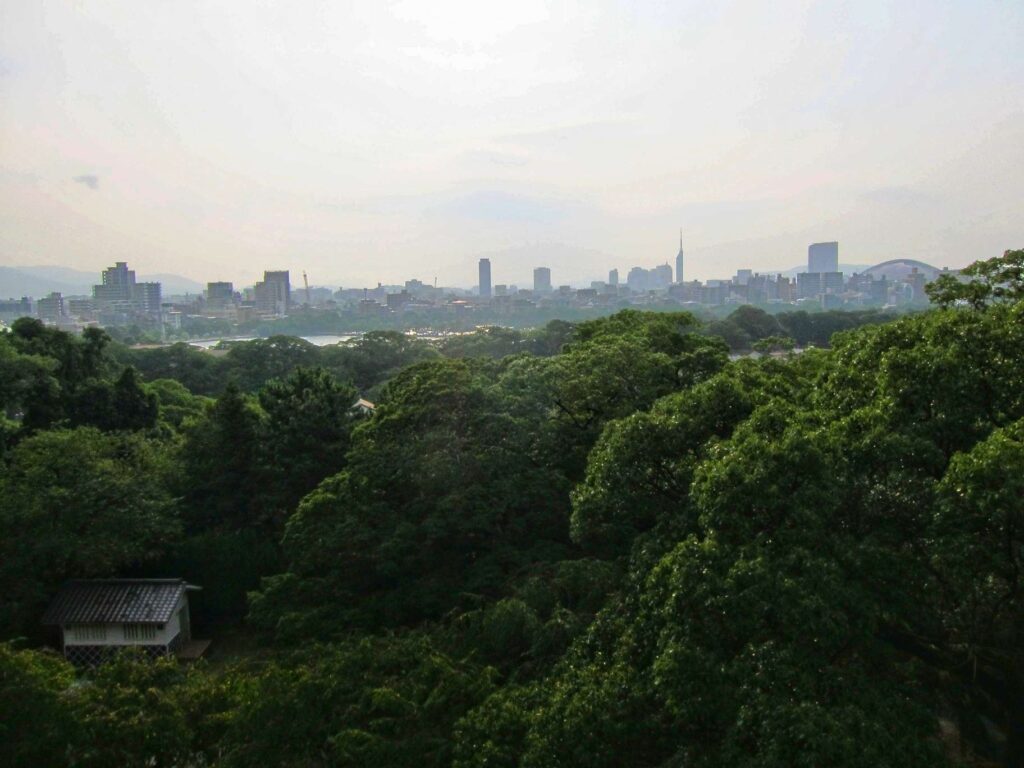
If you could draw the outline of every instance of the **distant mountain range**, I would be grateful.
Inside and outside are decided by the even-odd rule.
[[[43,297],[52,292],[59,292],[66,296],[91,296],[92,286],[100,282],[100,272],[90,272],[55,266],[18,266],[16,267],[0,267],[0,298],[19,298],[26,295],[35,298]],[[137,275],[138,282],[161,282],[163,295],[198,294],[205,288],[202,284],[179,275],[169,274]]]

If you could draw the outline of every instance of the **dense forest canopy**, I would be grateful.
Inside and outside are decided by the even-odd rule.
[[[1024,765],[1024,251],[1012,251],[931,286],[934,310],[904,317],[771,316],[749,307],[707,326],[689,314],[628,312],[581,323],[555,322],[532,332],[488,328],[435,346],[394,332],[372,332],[351,343],[322,349],[289,336],[227,345],[213,355],[186,346],[129,350],[95,329],[77,337],[22,319],[0,341],[0,764],[29,766],[523,766],[857,766]],[[40,614],[64,579],[113,576],[178,576],[203,586],[195,621],[214,642],[211,660],[187,666],[125,654],[93,670],[76,670],[47,647]],[[351,410],[360,394],[377,402],[370,417]],[[777,354],[729,359],[754,345]]]

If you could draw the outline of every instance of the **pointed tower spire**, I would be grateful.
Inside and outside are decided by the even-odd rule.
[[[682,230],[680,227],[680,242],[679,251],[676,257],[675,281],[678,283],[683,283],[684,255],[682,240]]]

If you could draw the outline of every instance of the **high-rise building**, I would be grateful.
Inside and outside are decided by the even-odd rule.
[[[99,301],[131,301],[133,297],[133,290],[136,283],[135,272],[127,268],[126,262],[116,262],[115,266],[105,269],[101,274],[101,285],[93,285],[93,298]]]
[[[264,271],[264,281],[257,282],[254,288],[254,297],[257,311],[282,316],[287,314],[290,308],[290,279],[289,270],[281,271]]]
[[[822,273],[818,272],[809,272],[807,273],[799,273],[797,276],[797,292],[798,298],[812,298],[818,296],[823,292],[822,279]]]
[[[884,275],[880,280],[872,280],[869,291],[871,302],[880,305],[885,305],[888,301],[889,284]]]
[[[479,277],[479,296],[483,298],[490,298],[492,295],[491,280],[491,266],[488,258],[481,258],[478,265]]]
[[[636,291],[646,291],[664,289],[672,283],[672,268],[666,263],[649,270],[639,267],[632,268],[627,276],[627,284],[630,289]]]
[[[808,250],[808,273],[833,273],[839,271],[838,264],[838,242],[824,242],[811,244]]]
[[[928,281],[924,273],[920,272],[917,267],[913,267],[910,274],[904,276],[904,283],[912,288],[912,293],[911,300],[917,302],[926,302],[928,298],[925,292],[925,286]]]
[[[708,281],[708,283],[700,288],[700,303],[708,305],[719,305],[724,303],[728,293],[728,285],[712,284],[716,281]]]
[[[234,302],[234,291],[232,282],[208,282],[206,290],[206,301],[212,305],[222,305]]]
[[[45,322],[60,325],[66,316],[65,304],[61,293],[57,292],[52,292],[48,297],[39,299],[36,303],[38,317]]]
[[[823,293],[830,294],[841,294],[844,290],[844,277],[843,273],[836,271],[826,272],[822,274],[822,285]]]
[[[608,280],[608,285],[614,287],[618,287],[619,283],[619,273],[617,269],[613,269],[609,271]]]
[[[289,310],[291,306],[290,275],[289,270],[282,270],[278,271],[264,271],[264,283],[272,283],[275,287],[275,292],[278,301],[283,303],[285,313]]]
[[[825,294],[832,295],[838,295],[845,290],[844,275],[838,271],[830,271],[828,272],[818,272],[798,273],[797,278],[797,290],[798,298],[810,298]]]
[[[408,291],[403,289],[400,293],[389,293],[386,297],[386,305],[391,311],[400,311],[404,306],[412,301],[413,297]]]
[[[632,267],[627,275],[627,286],[634,291],[647,291],[649,282],[648,270],[640,267]]]
[[[161,311],[162,295],[162,287],[160,282],[140,282],[133,285],[132,300],[138,310],[148,314],[157,314]]]
[[[106,269],[101,273],[101,284],[93,286],[93,299],[98,309],[104,312],[112,312],[123,319],[140,312],[151,315],[159,315],[161,310],[162,286],[157,282],[136,282],[136,273],[128,268],[126,262],[117,262],[114,266]]]
[[[656,289],[667,287],[672,283],[672,267],[668,264],[664,264],[658,266],[651,270],[652,276],[652,287]]]
[[[679,250],[675,260],[675,283],[681,283],[684,281],[684,252],[682,242],[682,232],[680,229],[680,241]]]
[[[0,321],[7,322],[11,322],[20,317],[29,317],[35,314],[33,305],[36,304],[28,297],[23,297],[19,299],[0,300]]]
[[[772,297],[772,285],[768,276],[757,273],[748,276],[746,283],[746,298],[749,303],[756,304],[762,304],[767,302]],[[738,272],[749,272],[749,270],[741,270]]]
[[[775,282],[775,287],[774,292],[777,299],[781,301],[794,301],[797,297],[797,292],[796,283],[790,278],[777,275]]]
[[[546,267],[539,267],[534,269],[533,274],[533,291],[540,293],[546,293],[551,291],[551,270]]]

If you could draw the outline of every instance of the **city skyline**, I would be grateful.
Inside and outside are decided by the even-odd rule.
[[[747,284],[752,278],[807,279],[840,288],[848,277],[862,278],[870,274],[883,274],[887,264],[910,264],[937,273],[949,270],[915,260],[895,259],[872,265],[848,265],[839,262],[839,242],[833,241],[809,244],[806,265],[785,270],[760,272],[749,268],[739,268],[732,277],[705,280],[686,279],[683,270],[684,252],[680,235],[680,247],[675,259],[675,269],[667,262],[649,268],[634,266],[629,269],[626,285],[636,292],[660,291],[673,286],[715,286],[726,283]],[[560,290],[584,286],[552,283],[552,270],[545,266],[534,267],[531,286],[521,286],[513,282],[493,283],[489,258],[480,258],[477,265],[477,284],[470,286],[455,284],[446,286],[430,285],[414,277],[399,283],[378,282],[376,286],[310,285],[306,272],[302,273],[305,295],[312,290],[345,293],[390,290],[426,289],[437,295],[439,291],[450,291],[455,294],[473,294],[483,299],[506,296],[521,291],[542,296]],[[160,280],[137,280],[135,270],[128,269],[126,261],[102,269],[100,284],[92,284],[89,290],[76,290],[55,284],[42,291],[51,297],[64,295],[79,299],[89,293],[95,302],[137,303],[147,312],[159,309],[163,287]],[[283,316],[295,305],[289,270],[264,270],[263,279],[239,286],[264,311]],[[202,296],[217,303],[241,295],[235,292],[233,281],[205,280],[205,287],[195,282],[195,289],[168,293],[180,296]],[[619,286],[619,270],[612,267],[606,280],[589,280],[589,288]],[[8,304],[16,300],[15,295],[20,293],[22,299],[39,299],[32,291],[8,291]],[[180,276],[164,275],[173,278],[188,280]],[[5,290],[0,281],[0,294]]]
[[[0,322],[11,322],[30,315],[63,329],[81,330],[88,326],[145,329],[164,341],[170,335],[209,334],[212,328],[229,333],[261,322],[298,320],[299,324],[310,321],[310,309],[323,311],[320,322],[365,325],[367,321],[432,328],[473,318],[487,322],[539,320],[554,313],[599,314],[627,308],[763,305],[787,305],[804,309],[882,308],[925,305],[928,300],[926,285],[945,271],[915,260],[892,260],[844,275],[838,262],[839,244],[833,241],[809,245],[806,267],[794,275],[761,274],[744,267],[728,280],[685,280],[682,270],[683,247],[679,250],[676,274],[668,263],[649,269],[637,266],[630,268],[625,286],[620,285],[616,268],[609,272],[608,281],[592,281],[588,287],[553,286],[549,267],[535,267],[530,288],[505,283],[491,284],[491,262],[485,257],[478,262],[478,284],[473,291],[427,284],[414,278],[399,286],[339,289],[309,285],[304,272],[302,291],[292,290],[289,271],[267,270],[255,285],[236,291],[229,281],[209,281],[201,294],[163,296],[161,283],[140,281],[125,261],[103,269],[100,283],[92,285],[90,298],[53,291],[40,298],[0,299]]]
[[[581,277],[563,279],[547,265],[526,266],[520,257],[519,263],[503,263],[497,259],[499,278],[503,284],[525,287],[535,283],[538,269],[545,270],[550,286],[569,285],[578,287],[602,280],[611,271],[627,273],[632,269],[653,270],[668,268],[673,272],[671,282],[681,282],[679,272],[684,259],[683,234],[680,230],[678,252],[671,257],[656,258],[643,263],[627,262],[615,263],[605,272],[599,267],[585,268]],[[801,262],[795,258],[786,266],[774,266],[758,269],[740,263],[732,272],[747,270],[755,274],[771,275],[795,273],[801,270],[814,272],[810,254],[816,247],[829,246],[835,250],[829,257],[837,270],[840,265],[849,266],[855,262],[850,257],[840,263],[837,240],[804,245],[806,254]],[[477,279],[474,283],[467,273],[444,286],[464,290],[479,289],[485,263],[490,285],[499,284],[497,280],[490,279],[493,255],[479,257],[475,263]],[[376,285],[400,286],[407,280],[419,280],[425,276],[414,273],[393,281],[375,280],[366,285],[358,285],[342,280],[315,280],[311,285],[353,288],[371,288]],[[698,277],[708,270],[696,270],[697,276],[691,271],[690,251],[687,251],[685,281],[700,281],[728,279],[731,275],[719,272],[713,277]],[[221,273],[212,281],[208,272],[200,275],[174,275],[199,284],[214,282],[229,277]],[[236,277],[225,281],[253,288],[260,283],[260,276],[249,279]],[[855,265],[864,268],[889,260],[907,258],[894,255]],[[278,263],[274,268],[280,271],[305,271],[300,269],[282,267]],[[953,266],[932,264],[932,266],[959,269],[969,262]],[[39,265],[15,265],[14,268],[32,269]],[[266,275],[266,266],[258,268],[257,275]],[[4,290],[0,284],[0,294]],[[5,298],[14,298],[13,294]]]
[[[525,283],[538,263],[551,267],[554,282],[584,282],[615,268],[671,262],[675,229],[684,227],[688,276],[703,280],[728,276],[741,267],[764,272],[796,266],[808,241],[841,240],[852,264],[908,257],[955,268],[1020,245],[1024,204],[1024,59],[1015,53],[1024,31],[1024,8],[1013,4],[948,2],[918,6],[872,1],[838,9],[819,2],[766,6],[752,2],[563,6],[536,0],[495,9],[457,2],[245,7],[182,1],[140,15],[127,5],[8,2],[0,12],[0,266],[58,264],[93,271],[115,260],[132,262],[141,273],[168,272],[253,283],[267,266],[338,284],[399,283],[408,276],[461,284],[481,256],[498,263],[526,254],[505,280]]]

